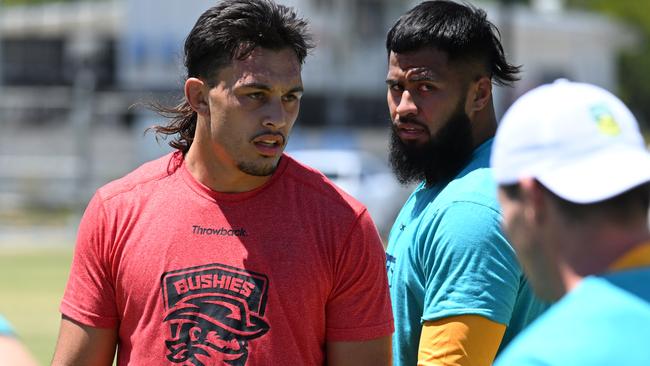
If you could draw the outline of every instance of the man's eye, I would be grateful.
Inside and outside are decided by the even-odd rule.
[[[432,85],[428,84],[421,84],[419,87],[420,91],[431,91],[435,89],[436,88]]]
[[[292,102],[297,100],[299,98],[295,95],[293,94],[289,94],[282,97],[285,102]]]
[[[403,91],[403,87],[398,84],[393,84],[389,86],[389,89],[393,91],[399,92]]]
[[[259,99],[263,99],[264,95],[264,94],[260,92],[255,92],[257,93],[252,93],[248,94],[248,97],[252,99],[259,100]]]

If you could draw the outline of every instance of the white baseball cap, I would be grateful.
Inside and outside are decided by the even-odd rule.
[[[491,163],[497,184],[515,184],[519,178],[533,177],[561,198],[579,204],[593,203],[613,197],[650,180],[650,154],[645,145],[636,120],[627,107],[614,94],[591,84],[572,82],[563,79],[538,87],[526,93],[511,106],[504,116],[498,128],[492,150]]]

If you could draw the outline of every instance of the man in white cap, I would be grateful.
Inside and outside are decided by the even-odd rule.
[[[499,186],[499,199],[503,209],[504,227],[537,295],[558,302],[515,339],[498,359],[496,365],[650,365],[650,233],[648,229],[650,158],[634,116],[622,102],[608,91],[592,85],[560,80],[525,93],[506,113],[496,134],[491,163]]]

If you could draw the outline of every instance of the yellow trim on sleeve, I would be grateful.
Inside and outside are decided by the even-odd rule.
[[[645,243],[635,247],[616,260],[614,263],[609,266],[609,271],[618,271],[622,270],[635,268],[640,267],[650,266],[650,243]]]
[[[422,329],[418,354],[418,366],[425,366],[442,365],[449,366],[487,366],[492,364],[506,329],[505,325],[494,322],[482,316],[474,315],[462,315],[425,322]]]

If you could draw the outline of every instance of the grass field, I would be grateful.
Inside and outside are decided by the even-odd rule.
[[[0,312],[13,324],[22,340],[42,365],[49,365],[54,349],[60,318],[58,307],[66,283],[73,251],[72,247],[62,246],[43,248],[0,248]]]

